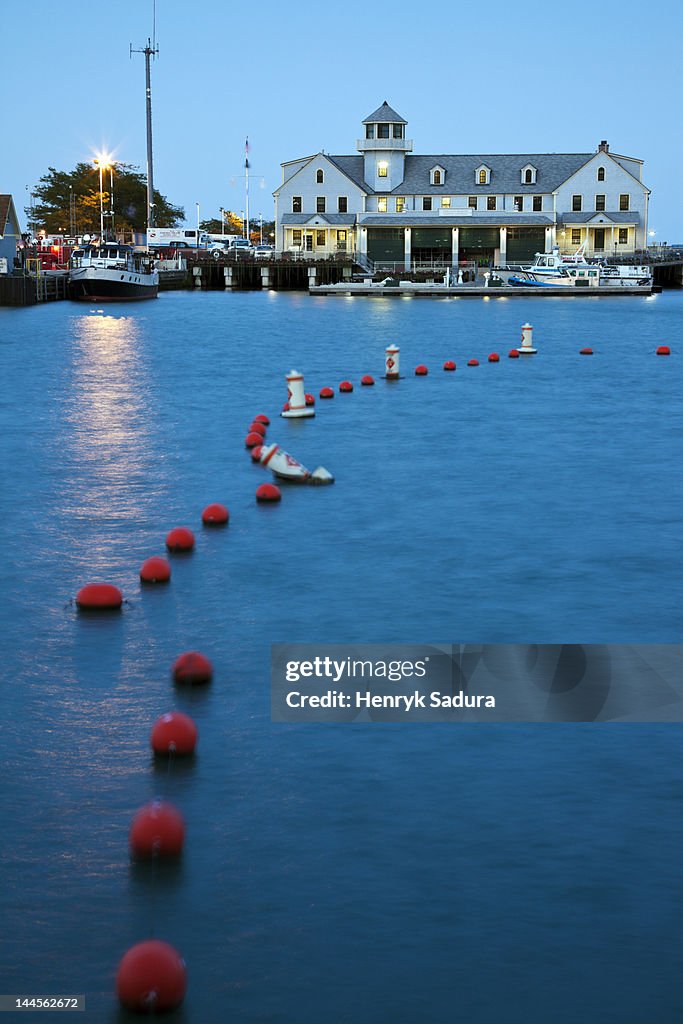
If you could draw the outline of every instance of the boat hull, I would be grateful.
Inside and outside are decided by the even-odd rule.
[[[94,301],[131,301],[156,298],[158,293],[158,273],[147,274],[124,269],[112,269],[85,267],[72,270],[69,279],[70,297],[75,300]]]

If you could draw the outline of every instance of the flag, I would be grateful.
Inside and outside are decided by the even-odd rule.
[[[249,151],[248,136],[245,141],[245,169],[248,169],[249,167],[248,155]]]

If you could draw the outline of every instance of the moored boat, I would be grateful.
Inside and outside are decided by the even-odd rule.
[[[524,281],[531,284],[554,284],[560,286],[628,287],[651,288],[653,280],[651,269],[645,266],[623,265],[608,265],[600,261],[588,262],[580,252],[571,257],[565,257],[561,255],[558,248],[554,248],[550,253],[537,253],[532,265],[515,268],[515,273]]]
[[[149,254],[135,251],[132,247],[114,242],[107,242],[99,246],[87,244],[78,248],[71,255],[69,266],[70,298],[93,301],[127,301],[153,298],[157,297],[159,277],[154,265],[154,259]]]

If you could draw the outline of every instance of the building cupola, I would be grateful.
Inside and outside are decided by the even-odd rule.
[[[405,153],[412,151],[413,143],[405,138],[407,122],[385,102],[363,121],[364,137],[357,141],[357,150],[364,155],[364,179],[374,191],[388,192],[400,185],[404,178]]]

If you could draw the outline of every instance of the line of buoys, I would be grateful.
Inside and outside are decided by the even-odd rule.
[[[514,348],[509,351],[508,356],[511,359],[515,359],[519,358],[519,351],[515,348]]]
[[[361,386],[374,386],[375,382],[373,377],[370,375],[364,375],[361,379]]]
[[[670,356],[670,346],[662,345],[657,347],[656,351],[656,355],[661,356]]]
[[[248,431],[248,435],[254,433],[258,433],[261,437],[265,437],[267,432],[266,426],[259,421],[254,421],[249,427]]]
[[[136,859],[168,858],[177,857],[181,854],[184,842],[185,828],[183,817],[176,807],[169,802],[157,799],[145,805],[134,815],[129,834],[129,843],[131,854]]]
[[[268,503],[279,502],[281,499],[281,491],[275,484],[266,483],[259,486],[256,491],[256,498],[257,502]]]
[[[140,568],[140,580],[145,583],[155,584],[156,583],[165,583],[169,581],[171,577],[171,568],[167,559],[159,556],[154,556],[147,559]]]
[[[415,376],[426,376],[428,373],[428,367],[423,364],[419,364],[415,369]]]
[[[212,503],[205,507],[202,513],[202,521],[205,526],[217,526],[228,525],[230,516],[229,511],[226,506],[220,503]]]
[[[258,446],[252,447],[251,452],[251,460],[257,463],[260,462],[263,446]]]
[[[456,370],[456,365],[455,361],[451,360],[446,360],[443,365],[443,370],[448,372],[452,372]]]
[[[177,527],[170,530],[166,537],[166,546],[170,552],[189,552],[194,548],[195,540],[193,532],[188,527]]]
[[[585,347],[581,349],[579,354],[584,355],[593,355],[593,349],[589,347]]]
[[[349,393],[353,391],[353,385],[349,380],[345,380],[340,383],[339,387],[339,391],[343,393]]]
[[[334,390],[330,387],[324,387],[320,390],[319,397],[322,399],[334,399]]]
[[[305,393],[305,402],[306,406],[315,406],[315,399],[314,395],[310,393]]]
[[[245,438],[245,447],[250,448],[263,443],[263,437],[261,434],[254,431],[250,431]]]
[[[467,365],[471,367],[478,366],[479,366],[479,362],[477,359],[471,358],[473,359],[468,360]]]
[[[270,420],[268,416],[264,414],[259,414],[254,417],[253,422],[258,422],[262,423],[266,427],[270,425]]]
[[[157,940],[148,940],[137,944],[129,949],[121,960],[117,971],[116,988],[119,1000],[126,1009],[136,1012],[151,1014],[173,1010],[181,1004],[187,988],[187,975],[185,962],[177,950],[168,943]]]
[[[180,756],[189,756],[195,752],[198,736],[198,730],[193,720],[188,716],[180,712],[172,711],[160,716],[154,724],[150,734],[150,744],[155,754],[160,756],[172,754]]]
[[[202,685],[210,682],[213,674],[213,666],[208,657],[198,651],[188,651],[178,656],[172,667],[173,678],[176,683],[190,685]]]
[[[76,595],[76,603],[79,609],[90,611],[116,610],[121,608],[123,600],[122,593],[116,586],[106,583],[93,583],[83,586]]]
[[[493,352],[489,354],[488,358],[488,362],[491,363],[497,363],[501,360],[498,354],[494,352]]]

